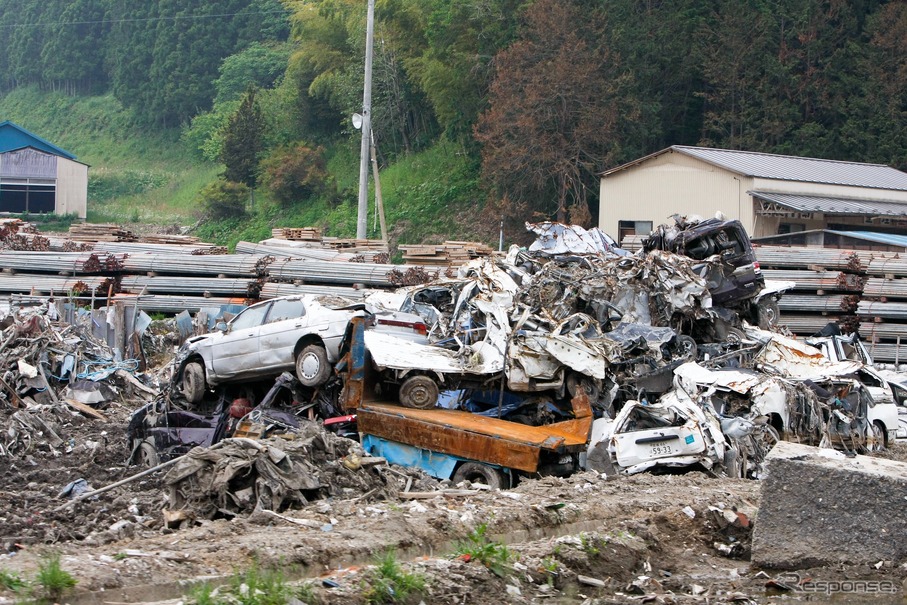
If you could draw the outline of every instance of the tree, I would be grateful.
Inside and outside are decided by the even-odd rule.
[[[251,84],[262,89],[271,87],[285,71],[290,53],[290,47],[286,44],[279,44],[263,45],[256,42],[239,53],[227,57],[222,63],[219,71],[220,75],[214,82],[216,91],[215,104],[222,103],[240,98],[243,93]]]
[[[259,155],[262,150],[264,119],[255,97],[256,89],[251,86],[244,95],[239,107],[230,120],[225,130],[220,158],[225,165],[224,177],[229,181],[246,184],[251,190],[257,185]]]
[[[312,148],[301,142],[294,145],[285,146],[272,151],[266,159],[262,161],[262,179],[264,185],[274,198],[283,203],[288,204],[316,195],[324,190],[329,177],[322,148]]]
[[[585,7],[575,0],[538,0],[525,14],[526,23],[519,40],[495,57],[496,75],[490,91],[489,109],[481,115],[474,134],[482,144],[482,175],[500,198],[508,198],[516,205],[527,204],[528,208],[549,216],[554,212],[559,221],[565,221],[568,205],[587,203],[587,198],[598,190],[598,174],[619,151],[622,128],[636,120],[639,112],[629,92],[632,80],[620,70],[619,59],[606,45],[606,23],[601,12]]]

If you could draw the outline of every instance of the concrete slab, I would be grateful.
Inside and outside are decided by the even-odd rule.
[[[883,560],[899,562],[907,555],[907,464],[868,456],[846,457],[842,452],[780,441],[767,456],[767,476],[762,480],[760,504],[752,541],[752,563],[763,568],[796,569],[839,563],[873,563]]]

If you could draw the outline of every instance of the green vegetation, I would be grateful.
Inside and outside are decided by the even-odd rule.
[[[467,555],[472,560],[476,560],[483,564],[499,577],[504,575],[513,556],[510,550],[503,544],[489,539],[486,534],[487,530],[486,524],[481,524],[469,535],[465,541],[458,542],[455,553],[459,556]]]
[[[501,219],[509,241],[525,235],[522,220],[555,218],[594,223],[600,171],[676,143],[886,164],[907,169],[907,119],[903,107],[907,60],[907,2],[830,3],[819,0],[756,0],[740,4],[693,0],[641,4],[633,0],[459,0],[388,0],[378,10],[371,113],[389,229],[393,244],[471,238],[494,244]],[[267,236],[273,226],[320,226],[333,236],[348,237],[356,233],[359,133],[351,127],[350,114],[361,111],[365,4],[357,0],[240,0],[167,2],[0,0],[0,77],[0,115],[71,152],[90,166],[89,221],[195,224],[204,214],[199,191],[223,177],[254,187],[246,217],[226,216],[202,227],[198,234],[223,245]],[[378,234],[370,218],[368,236]]]
[[[37,596],[56,602],[70,589],[74,587],[77,583],[76,579],[68,572],[62,569],[60,562],[60,553],[52,553],[44,556],[39,564],[38,571],[34,580]]]
[[[18,592],[26,587],[27,583],[21,577],[17,572],[7,570],[0,568],[0,586],[7,590]]]
[[[215,587],[207,583],[200,584],[191,589],[188,596],[190,602],[194,605],[286,605],[291,598],[297,598],[306,603],[313,602],[311,586],[305,585],[298,589],[288,584],[282,572],[276,569],[262,569],[256,564],[243,573],[233,574],[227,586]]]
[[[368,604],[400,603],[406,602],[409,596],[420,593],[425,587],[424,577],[419,574],[406,572],[400,565],[393,550],[387,550],[379,559],[375,568],[367,572],[367,577],[363,580],[364,588],[364,598]]]

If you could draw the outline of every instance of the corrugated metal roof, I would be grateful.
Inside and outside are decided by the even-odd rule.
[[[801,212],[819,212],[828,214],[890,216],[907,216],[907,203],[895,201],[877,201],[825,196],[816,196],[758,191],[748,191],[747,193],[755,198],[778,204],[787,208]]]
[[[670,149],[747,176],[763,178],[899,190],[907,192],[907,174],[886,165],[819,159],[754,152],[683,146],[672,146]]]
[[[901,246],[907,248],[907,235],[903,235],[888,233],[883,233],[863,231],[844,231],[828,230],[828,232],[857,239],[872,241],[895,246]]]
[[[75,160],[76,156],[32,133],[14,123],[7,120],[0,123],[0,153],[18,150],[28,147],[32,147],[40,151],[63,157],[71,160]]]

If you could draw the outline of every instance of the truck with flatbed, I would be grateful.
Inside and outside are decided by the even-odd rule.
[[[520,476],[569,475],[579,467],[579,454],[586,450],[593,417],[588,396],[581,389],[571,401],[571,418],[549,424],[534,426],[454,409],[422,409],[406,407],[375,389],[377,374],[372,365],[365,342],[366,321],[354,317],[348,328],[342,355],[336,369],[345,380],[340,402],[346,412],[355,415],[362,445],[369,454],[383,457],[392,463],[421,468],[435,478],[483,483],[495,488],[506,488],[514,485]]]

